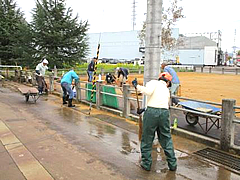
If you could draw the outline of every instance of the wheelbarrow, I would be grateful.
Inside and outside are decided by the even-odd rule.
[[[205,103],[193,101],[185,101],[183,102],[179,102],[178,104],[182,106],[184,108],[189,110],[196,111],[196,113],[192,112],[184,112],[186,121],[189,125],[194,126],[197,124],[198,124],[203,131],[204,131],[206,135],[214,126],[218,129],[222,126],[220,126],[219,118],[210,117],[206,115],[199,114],[198,112],[204,113],[208,113],[212,115],[221,115],[221,108],[218,108],[216,107]],[[205,123],[201,123],[199,121],[199,117],[205,118]],[[205,129],[203,126],[205,124]],[[210,127],[209,125],[210,123]]]
[[[36,102],[39,98],[40,96],[37,89],[32,87],[21,87],[17,89],[21,92],[21,94],[25,96],[25,101],[28,102],[30,98],[30,96],[35,104]]]

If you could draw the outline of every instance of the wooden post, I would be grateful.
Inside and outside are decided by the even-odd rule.
[[[235,115],[235,111],[234,106],[236,102],[236,100],[232,99],[223,99],[222,102],[222,107],[221,124],[221,128],[220,145],[221,149],[225,151],[229,151],[230,147],[234,144],[234,128],[235,126],[233,122]]]
[[[194,65],[193,70],[193,72],[196,72],[196,67]]]
[[[36,84],[36,78],[34,70],[32,73],[32,86],[35,86]]]
[[[101,68],[101,76],[105,75],[104,74],[104,70],[105,69]]]
[[[222,68],[222,74],[224,74],[224,68]]]
[[[9,77],[9,69],[7,67],[6,72],[6,79],[10,78]]]
[[[19,79],[20,83],[22,83],[22,79],[23,71],[21,70],[19,70]]]
[[[203,73],[203,67],[201,67],[201,73]]]
[[[236,75],[238,75],[238,68],[236,68]]]
[[[96,105],[97,109],[100,109],[100,107],[102,104],[102,93],[101,95],[102,90],[102,86],[101,85],[102,81],[97,81],[96,84]]]
[[[138,74],[141,74],[141,68],[139,66],[138,70]]]
[[[2,75],[2,71],[0,69],[0,83],[2,87],[3,82]]]
[[[76,89],[77,96],[76,94],[77,100],[79,102],[81,102],[82,99],[81,94],[81,85],[80,80],[77,84]]]
[[[212,69],[210,66],[209,69],[209,73],[213,72],[211,71]]]
[[[50,74],[49,77],[49,90],[51,94],[54,90],[54,78],[52,74]]]
[[[130,93],[129,88],[130,90],[130,85],[128,84],[124,84],[123,87],[123,102],[124,100],[123,105],[124,105],[123,110],[123,117],[127,118],[129,116],[130,112],[130,102],[128,98]]]
[[[57,69],[55,64],[54,69],[54,76],[56,79],[57,75]]]

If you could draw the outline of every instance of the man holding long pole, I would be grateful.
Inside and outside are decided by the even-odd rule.
[[[151,156],[153,140],[154,140],[155,132],[157,132],[159,142],[162,147],[167,158],[168,166],[170,171],[176,171],[177,167],[177,162],[174,151],[170,130],[169,113],[169,107],[170,93],[168,87],[171,87],[171,83],[172,77],[170,74],[165,72],[160,74],[158,80],[152,80],[147,83],[146,86],[142,86],[138,85],[137,80],[132,81],[133,86],[147,96],[147,108],[143,116],[143,131],[141,143],[141,155],[142,153],[141,162],[141,166],[145,171],[150,171],[152,163],[152,158]],[[138,113],[144,112],[142,110],[138,110]]]

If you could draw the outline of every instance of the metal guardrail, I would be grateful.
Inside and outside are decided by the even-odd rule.
[[[234,106],[235,109],[240,109],[240,106]]]
[[[129,100],[137,101],[137,99],[136,98],[128,97]],[[139,99],[139,102],[143,102],[143,100]]]
[[[172,96],[172,98],[174,98],[186,100],[198,102],[205,103],[218,106],[222,106],[222,104],[220,103],[216,103],[208,101],[199,100],[193,99],[195,100],[188,98],[184,97]]]
[[[200,72],[203,73],[211,73],[215,72],[215,73],[217,72],[222,74],[229,73],[235,73],[233,74],[238,75],[240,71],[240,68],[236,67],[231,67],[233,68],[229,67],[212,67],[214,68],[210,67],[200,67]],[[198,69],[199,71],[199,68],[195,68]]]
[[[235,119],[234,118],[233,123],[238,124],[240,124],[240,120],[239,119]]]
[[[96,92],[96,90],[88,89],[89,88],[84,88],[80,87],[80,89],[88,91],[91,91]]]
[[[0,68],[20,68],[20,70],[22,70],[22,66],[18,66],[10,65],[0,65]]]
[[[123,96],[121,95],[115,94],[104,92],[101,91],[100,93],[102,94],[109,95],[114,97],[118,97],[123,98]]]

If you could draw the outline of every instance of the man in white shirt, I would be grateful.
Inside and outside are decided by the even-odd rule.
[[[169,170],[176,171],[177,167],[177,164],[173,146],[170,130],[169,111],[169,107],[170,93],[168,87],[172,86],[171,85],[172,76],[169,73],[165,72],[160,74],[158,80],[152,80],[147,83],[146,86],[141,86],[137,84],[137,80],[132,81],[133,86],[139,91],[140,91],[147,96],[147,107],[144,113],[143,118],[143,131],[141,143],[141,155],[142,153],[141,162],[141,167],[145,170],[150,171],[152,162],[151,151],[152,153],[152,146],[155,134],[157,132],[159,142],[162,147],[167,158],[166,159],[168,163]],[[138,110],[139,115],[144,111]]]
[[[46,70],[48,70],[47,63],[48,65],[48,61],[47,59],[43,59],[43,61],[36,66],[36,79],[38,86],[39,94],[43,94],[41,93],[46,92],[47,94],[47,85],[44,78]]]

